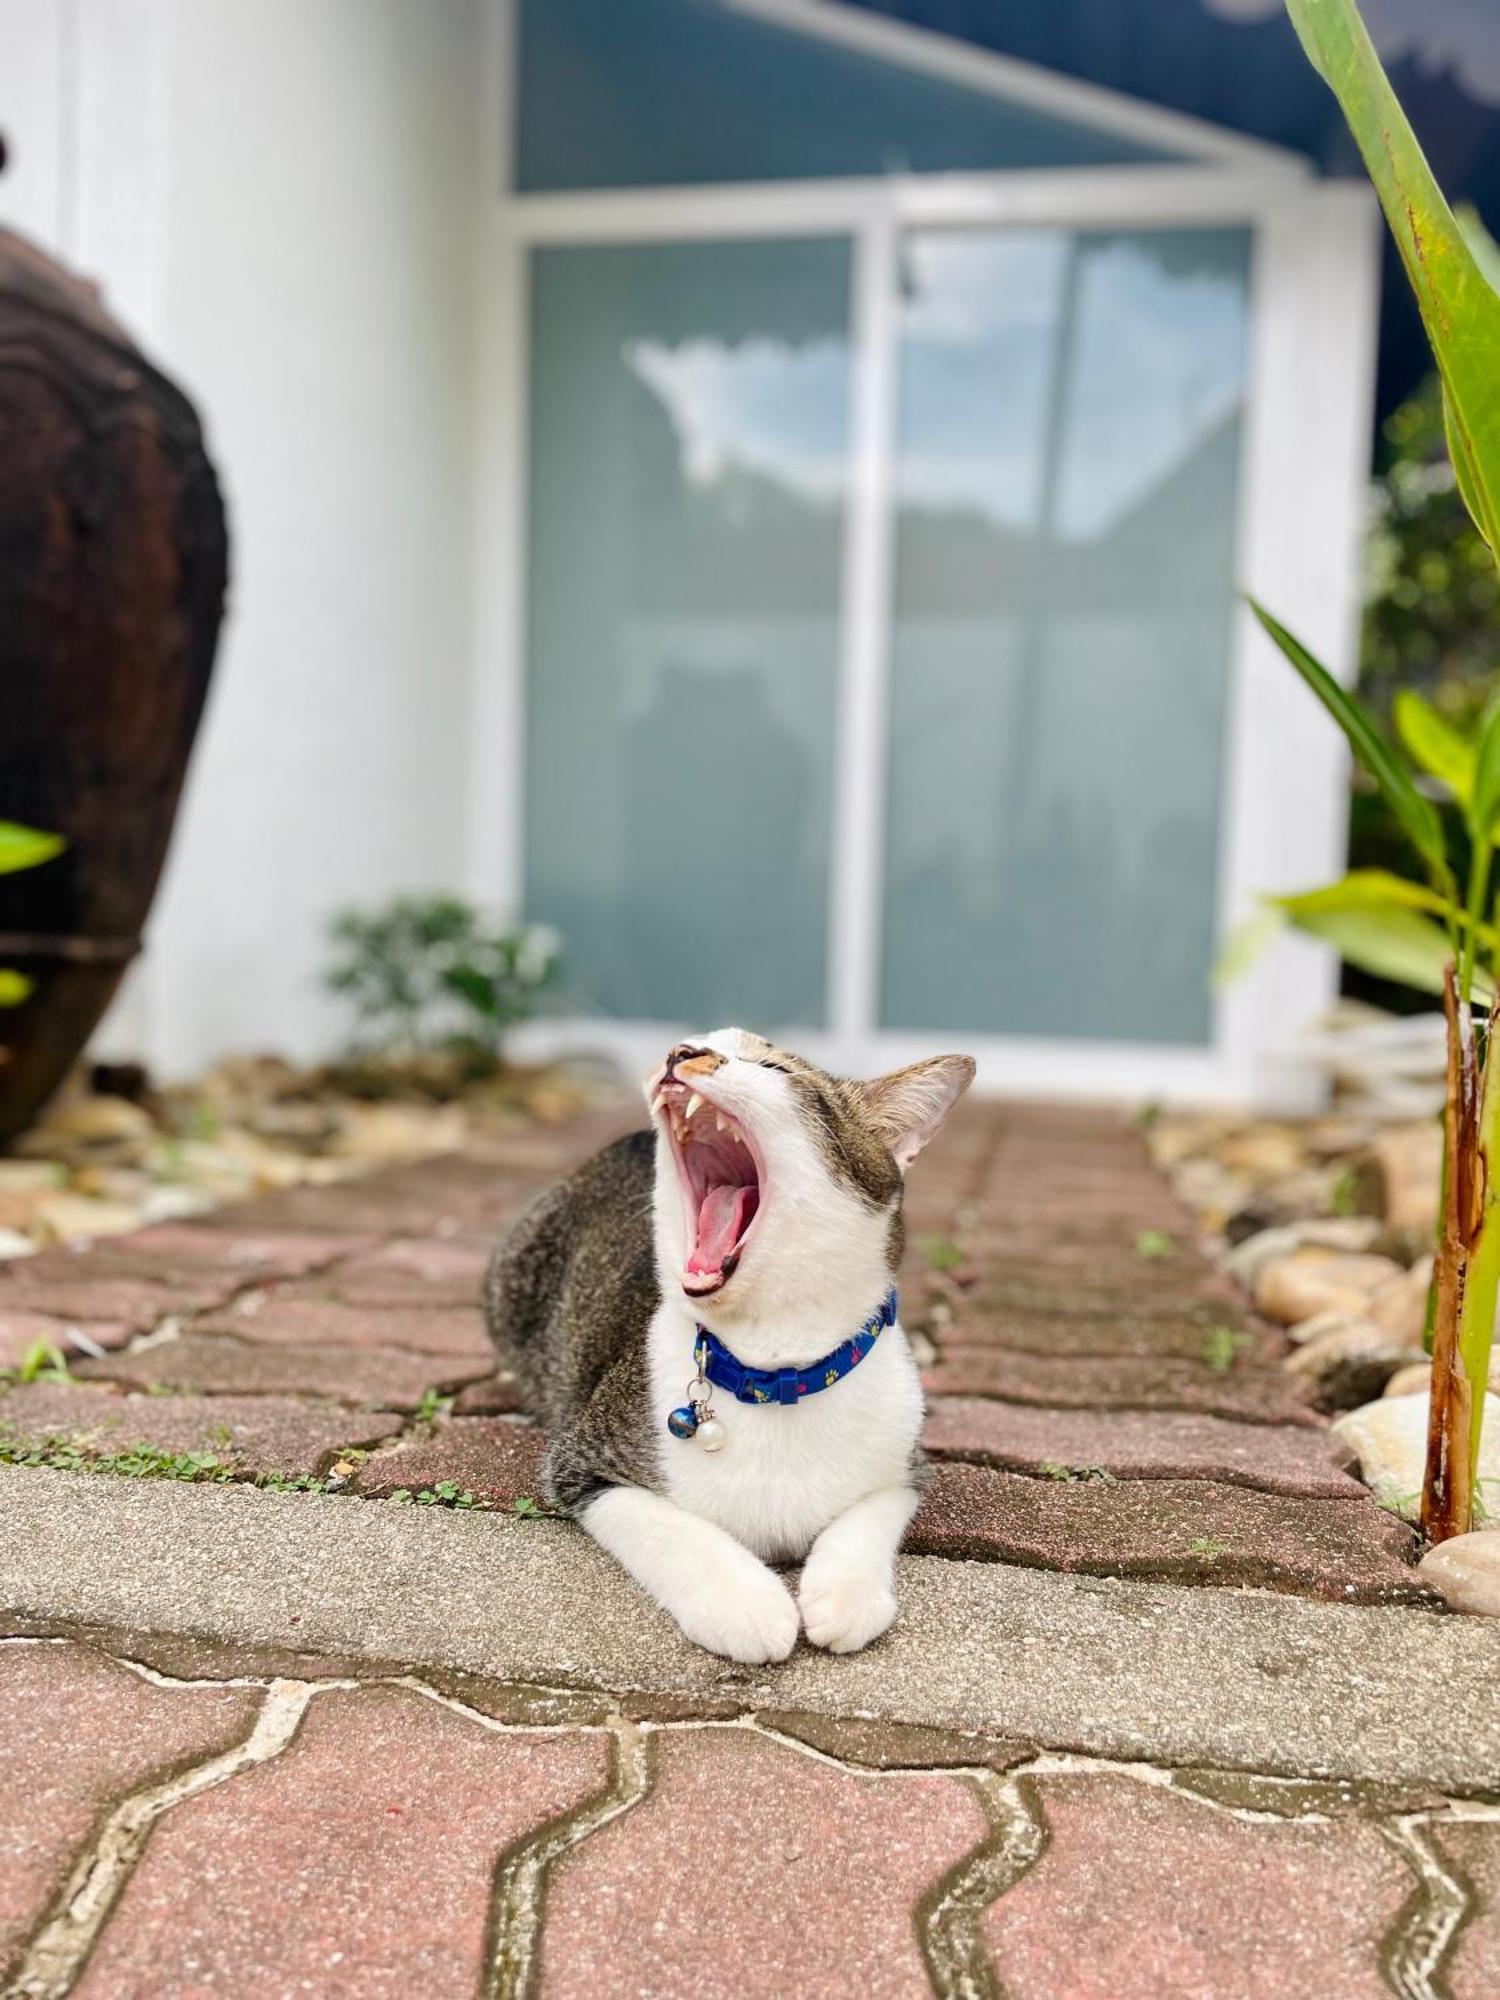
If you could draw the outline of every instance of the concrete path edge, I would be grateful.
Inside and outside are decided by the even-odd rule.
[[[1500,1623],[1395,1608],[1331,1606],[1261,1593],[1136,1583],[937,1558],[902,1558],[898,1626],[865,1654],[834,1659],[804,1645],[780,1667],[739,1668],[693,1648],[611,1563],[568,1524],[313,1496],[0,1467],[0,1592],[9,1630],[94,1630],[242,1649],[330,1656],[347,1665],[471,1675],[502,1683],[675,1699],[688,1711],[733,1703],[988,1732],[1039,1749],[1313,1778],[1433,1784],[1465,1796],[1500,1796]]]

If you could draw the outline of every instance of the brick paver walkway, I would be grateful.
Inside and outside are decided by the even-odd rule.
[[[1500,1809],[1484,1792],[1456,1807],[1438,1795],[1105,1762],[981,1735],[783,1712],[768,1693],[708,1710],[401,1677],[284,1679],[210,1662],[177,1679],[127,1636],[30,1637],[1,1638],[0,1990],[8,1995],[551,1994],[1009,1994],[1020,2000],[1500,1992]],[[1279,1364],[1282,1342],[1192,1248],[1192,1227],[1124,1123],[1105,1112],[968,1106],[913,1177],[903,1317],[927,1345],[935,1473],[908,1546],[941,1557],[1370,1603],[1419,1604],[1409,1529],[1375,1507]],[[71,1357],[70,1379],[16,1384],[0,1392],[0,1459],[318,1488],[297,1506],[452,1505],[532,1512],[540,1443],[494,1376],[473,1297],[496,1234],[536,1186],[620,1124],[606,1113],[577,1125],[0,1268],[0,1368],[48,1338]]]

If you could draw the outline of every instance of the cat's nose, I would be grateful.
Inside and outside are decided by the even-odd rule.
[[[722,1055],[698,1045],[683,1043],[676,1046],[667,1056],[666,1070],[669,1079],[682,1074],[702,1076],[711,1074],[726,1061]]]

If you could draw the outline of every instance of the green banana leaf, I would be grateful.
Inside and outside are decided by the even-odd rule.
[[[0,874],[17,872],[37,866],[52,858],[62,850],[66,843],[60,836],[0,819]]]
[[[1403,687],[1396,694],[1393,710],[1396,731],[1405,749],[1420,768],[1442,782],[1461,806],[1467,807],[1473,789],[1476,747],[1419,694]]]
[[[1319,906],[1317,892],[1308,898],[1290,897],[1274,899],[1295,928],[1331,944],[1346,961],[1370,973],[1436,996],[1442,994],[1446,967],[1455,956],[1448,933],[1430,917],[1412,909],[1380,904]],[[1473,978],[1473,998],[1489,1004],[1495,992],[1488,973],[1476,968]]]
[[[1452,885],[1441,820],[1434,805],[1419,792],[1404,759],[1381,735],[1371,715],[1359,698],[1341,685],[1271,613],[1251,598],[1249,604],[1257,619],[1342,729],[1358,761],[1378,784],[1402,828],[1439,883],[1446,889]]]
[[[1384,72],[1353,0],[1286,0],[1289,16],[1310,58],[1339,101],[1379,197],[1415,295],[1442,378],[1451,454],[1462,495],[1491,548],[1500,552],[1500,344],[1500,295],[1491,285],[1440,190]]]

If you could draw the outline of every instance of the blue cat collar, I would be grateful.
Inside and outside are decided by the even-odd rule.
[[[881,1305],[855,1334],[822,1358],[803,1368],[760,1369],[743,1364],[714,1334],[700,1324],[695,1327],[694,1356],[702,1377],[744,1404],[789,1406],[835,1385],[861,1363],[873,1349],[881,1331],[895,1323],[899,1304],[894,1287]]]

